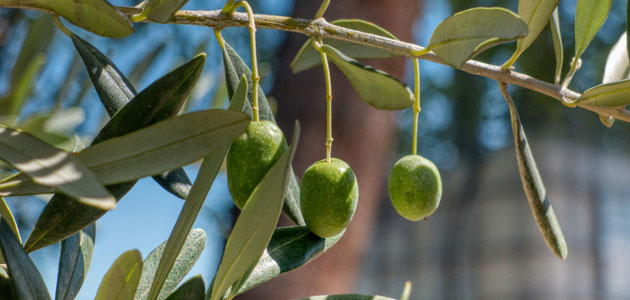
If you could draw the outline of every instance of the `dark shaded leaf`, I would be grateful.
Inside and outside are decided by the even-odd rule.
[[[8,272],[13,284],[13,289],[18,300],[30,300],[34,299],[41,300],[51,299],[41,275],[32,261],[17,239],[11,228],[4,218],[0,222],[0,246],[6,259],[8,268]]]
[[[170,295],[165,300],[205,300],[205,284],[201,276],[199,275],[189,279],[185,282]]]
[[[238,290],[243,282],[240,278],[246,278],[263,253],[272,236],[282,209],[283,200],[286,195],[288,186],[291,162],[294,156],[299,137],[299,124],[296,125],[290,147],[282,155],[266,174],[263,179],[255,189],[243,208],[237,220],[227,241],[221,262],[212,286],[211,300],[221,300],[231,286],[233,292]]]
[[[17,224],[13,215],[4,198],[0,197],[0,219],[5,221],[10,228],[16,236],[18,243],[22,244],[21,238]],[[6,261],[0,248],[0,264],[6,264]]]
[[[413,93],[404,83],[384,72],[362,64],[351,58],[346,56],[338,50],[327,45],[322,45],[322,49],[341,71],[350,82],[361,99],[372,106],[378,109],[391,110],[397,110],[407,108],[413,104],[414,98]]]
[[[121,38],[130,35],[134,30],[131,21],[124,15],[116,10],[107,2],[103,0],[84,0],[80,1],[72,0],[57,0],[53,1],[47,0],[32,0],[28,1],[18,0],[0,0],[0,6],[37,9],[46,11],[52,14],[58,15],[63,17],[72,23],[94,33],[104,36],[116,38]]]
[[[177,286],[186,275],[192,268],[201,254],[206,244],[206,233],[201,229],[193,229],[187,236],[185,242],[170,271],[156,299],[165,299]],[[167,243],[166,240],[154,250],[145,258],[142,273],[142,277],[139,284],[137,293],[133,299],[140,300],[149,299],[149,292],[160,261]]]
[[[105,275],[98,289],[95,300],[132,300],[137,289],[143,267],[143,263],[140,253],[136,250],[129,250],[117,258]]]
[[[230,144],[228,144],[212,152],[204,158],[194,184],[166,244],[165,249],[155,273],[149,294],[149,299],[156,299],[158,293],[162,287],[185,242],[185,238],[189,233],[201,209],[209,191],[221,167]],[[230,110],[234,111],[241,112],[244,106],[248,87],[246,78],[243,76],[239,85],[230,103]],[[205,294],[205,289],[202,285],[201,292]]]
[[[72,35],[72,40],[85,65],[91,79],[102,103],[109,115],[112,116],[121,109],[135,97],[137,93],[134,87],[119,69],[102,53],[92,45],[86,41],[75,35]],[[174,195],[184,200],[192,184],[183,169],[180,168],[167,173],[153,177],[162,187]],[[196,72],[200,72],[203,67],[203,58],[197,57],[188,64],[192,71],[192,77],[199,76]],[[186,96],[182,98],[172,98],[175,107],[183,105],[177,101],[185,101]],[[176,115],[177,109],[168,108],[167,114]],[[146,126],[155,123],[158,119],[153,120],[146,120]],[[141,110],[146,103],[138,103],[137,109]],[[183,75],[180,73],[171,77],[176,80],[178,75]],[[160,84],[166,84],[169,82],[160,82]],[[145,97],[147,102],[151,98]],[[136,129],[143,128],[138,125]],[[133,111],[127,114],[129,115],[133,114]],[[198,68],[201,70],[194,70]]]
[[[92,258],[94,248],[95,236],[95,224],[91,224],[84,229],[62,241],[57,280],[56,295],[55,300],[72,300],[76,298],[87,274]]]
[[[336,49],[348,56],[355,59],[370,58],[389,58],[397,55],[396,53],[382,49],[335,39],[324,39],[323,43]],[[298,73],[321,64],[321,58],[319,52],[313,48],[310,38],[301,48],[298,53],[292,61],[290,65],[293,73]],[[370,22],[358,19],[342,19],[333,21],[332,20],[331,24],[346,28],[364,32],[396,40],[396,37],[386,30]]]
[[[246,75],[248,87],[247,101],[243,112],[252,118],[253,86],[251,79],[252,73],[247,65],[227,42],[224,42],[223,55],[228,94],[231,99],[240,82],[241,76]],[[292,169],[291,172],[289,186],[289,192],[284,202],[283,211],[294,224],[305,225],[299,204],[299,200],[300,194],[299,185]],[[275,123],[275,120],[267,99],[262,88],[258,87],[258,92],[259,116],[261,120],[269,120]]]

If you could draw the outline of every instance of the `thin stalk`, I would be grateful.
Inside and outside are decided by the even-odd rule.
[[[54,17],[54,21],[57,26],[66,36],[71,37],[72,35],[71,31],[62,23],[58,15],[55,15]]]
[[[322,18],[327,9],[330,3],[330,0],[323,0],[323,1],[314,18],[315,19]]]
[[[331,162],[332,145],[333,141],[332,132],[332,86],[330,76],[330,71],[327,56],[321,49],[321,42],[317,41],[313,39],[313,46],[316,50],[320,52],[323,68],[325,78],[326,92],[326,101],[327,105],[326,118],[327,123],[326,128],[326,140],[325,144],[326,152],[326,162]]]
[[[413,107],[414,117],[413,126],[412,149],[412,154],[417,156],[418,132],[418,124],[419,114],[421,110],[420,101],[420,75],[419,60],[416,58],[414,62],[415,82],[414,91],[415,102]]]

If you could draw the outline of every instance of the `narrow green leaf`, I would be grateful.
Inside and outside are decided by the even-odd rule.
[[[189,1],[187,0],[147,0],[143,6],[144,9],[142,13],[147,16],[147,18],[158,22],[165,23],[169,21],[173,14]]]
[[[282,204],[287,192],[291,164],[299,137],[299,126],[297,122],[290,147],[278,160],[255,189],[243,208],[228,239],[212,288],[211,300],[222,299],[228,289],[242,278],[247,276],[247,272],[251,270],[253,265],[260,259],[272,236],[282,209]],[[239,290],[238,285],[232,290]]]
[[[519,0],[518,7],[518,15],[528,25],[528,32],[526,36],[518,40],[516,49],[512,57],[509,61],[511,66],[518,58],[536,39],[540,34],[550,19],[552,14],[558,5],[559,0]]]
[[[18,300],[43,299],[41,300],[51,299],[42,277],[36,267],[22,247],[12,230],[4,218],[0,222],[0,249],[2,250],[7,262],[9,276],[12,280],[13,288]]]
[[[201,276],[197,274],[197,276],[191,278],[185,282],[170,295],[165,300],[205,300],[205,284]]]
[[[283,227],[275,229],[272,237],[265,251],[253,270],[236,294],[240,294],[248,290],[264,283],[280,275],[303,266],[312,261],[329,249],[340,240],[345,231],[335,236],[324,239],[319,237],[314,234],[305,226],[294,226],[290,227]]]
[[[560,84],[561,79],[563,62],[564,58],[564,50],[562,40],[559,17],[558,13],[558,9],[556,8],[553,13],[550,22],[551,34],[553,43],[556,62],[556,67],[554,79],[554,84],[556,85]]]
[[[164,299],[172,292],[191,269],[201,254],[206,244],[206,235],[204,231],[200,229],[193,229],[186,238],[186,240],[161,289],[159,295],[156,299]],[[167,241],[165,241],[148,255],[145,259],[141,278],[137,293],[133,299],[138,300],[143,300],[148,299],[150,289],[155,274],[167,243]]]
[[[397,55],[396,53],[382,49],[335,39],[324,39],[323,43],[336,49],[348,56],[355,59],[370,58],[389,58]],[[311,68],[321,64],[321,58],[319,52],[313,48],[311,41],[307,40],[298,52],[298,53],[292,61],[290,66],[294,74]],[[396,40],[396,37],[386,30],[370,22],[358,19],[341,19],[330,22],[331,24],[346,28],[376,35]]]
[[[472,8],[455,14],[442,21],[437,27],[433,33],[428,46],[426,50],[432,50],[443,60],[448,64],[456,68],[461,67],[467,60],[472,58],[474,53],[478,53],[478,49],[484,47],[487,42],[494,39],[509,40],[513,40],[525,36],[528,32],[527,25],[515,14],[507,9],[496,7],[488,8]]]
[[[603,106],[618,107],[630,104],[630,80],[617,81],[609,83],[598,85],[587,90],[577,99],[575,103],[587,104],[593,106]]]
[[[198,56],[191,61],[159,79],[142,92],[132,101],[112,117],[112,119],[98,135],[93,144],[112,138],[124,135],[175,115],[188,95],[192,87],[203,60],[203,56]],[[76,203],[70,203],[68,198],[60,194],[55,194],[43,211],[25,245],[25,249],[30,252],[52,244],[64,239],[80,230],[95,221],[106,212]],[[107,188],[114,197],[119,200],[133,187],[135,181],[108,186]],[[161,100],[165,95],[159,92],[171,94],[171,99]],[[156,110],[154,101],[158,101],[160,108]],[[158,100],[150,97],[155,95]],[[145,116],[141,120],[140,116]]]
[[[32,177],[35,182],[42,185],[54,187],[63,193],[82,203],[106,210],[115,207],[116,201],[113,196],[103,187],[94,174],[73,155],[58,149],[30,135],[17,130],[0,127],[0,158],[9,163],[18,170]]]
[[[0,197],[19,196],[42,194],[50,193],[54,193],[54,188],[49,186],[45,186],[40,184],[35,183],[29,176],[23,173],[17,173],[4,179],[0,183]]]
[[[323,45],[322,49],[342,72],[352,85],[363,101],[378,109],[391,110],[397,110],[410,107],[413,103],[413,93],[404,83],[384,72],[362,64],[338,51],[338,50],[327,45]]]
[[[299,300],[395,300],[394,298],[390,298],[376,295],[371,295],[351,294],[347,294],[343,295],[329,295],[313,296],[306,298],[296,299]]]
[[[231,99],[240,82],[241,76],[246,75],[248,87],[247,101],[243,112],[252,118],[253,86],[251,79],[252,73],[247,64],[243,61],[235,50],[226,42],[224,42],[223,55],[226,81],[227,81],[228,95]],[[305,225],[299,204],[299,200],[300,194],[299,185],[292,169],[291,172],[289,186],[289,192],[284,202],[283,211],[294,224]],[[272,111],[262,88],[259,86],[258,90],[259,116],[261,120],[269,120],[275,123]]]
[[[84,0],[80,1],[72,0],[57,0],[53,1],[47,0],[32,0],[28,1],[20,0],[0,0],[0,6],[37,9],[46,11],[52,14],[61,16],[76,25],[94,33],[104,36],[115,38],[120,38],[128,36],[134,31],[132,23],[126,16],[119,12],[107,2],[103,0]]]
[[[13,284],[12,280],[9,276],[8,271],[6,268],[6,264],[3,262],[0,266],[0,296],[4,298],[1,299],[17,299],[17,297],[14,292],[13,289]]]
[[[144,91],[142,101],[134,101],[135,104],[126,109],[127,113],[118,117],[121,123],[132,124],[130,128],[120,128],[121,132],[127,133],[153,123],[164,118],[176,115],[190,93],[187,89],[188,84],[194,86],[203,68],[205,57],[201,55],[194,58],[189,62],[161,78]],[[72,40],[84,63],[101,101],[110,116],[114,115],[135,97],[137,93],[134,87],[124,75],[106,56],[93,46],[76,35],[72,35]],[[186,198],[192,184],[181,167],[172,171],[153,177],[165,190],[182,199]],[[170,84],[175,90],[177,86],[183,86],[183,95],[176,93],[170,98],[157,98],[153,104],[153,95],[160,92],[159,87],[166,87]],[[138,111],[144,111],[148,114],[144,120],[129,117]],[[140,122],[132,122],[128,120],[135,120]],[[182,80],[178,84],[177,80]]]
[[[534,217],[535,221],[541,232],[549,249],[561,259],[564,260],[567,255],[567,248],[562,231],[558,222],[554,211],[552,207],[525,134],[519,115],[512,101],[508,101],[510,111],[512,128],[519,171],[524,190]]]
[[[618,41],[614,45],[609,53],[606,63],[603,76],[602,83],[609,83],[622,80],[628,78],[628,73],[630,66],[630,62],[628,57],[626,41],[627,42],[626,31],[620,37]]]
[[[44,53],[36,54],[29,63],[25,71],[12,86],[10,93],[7,98],[1,101],[5,103],[9,106],[7,110],[3,109],[4,114],[13,115],[19,115],[22,108],[31,94],[37,77],[44,66],[46,61],[46,57]]]
[[[221,110],[205,110],[191,113],[171,118],[121,137],[114,138],[92,146],[78,153],[77,157],[92,169],[101,182],[108,184],[125,182],[149,175],[155,174],[191,163],[203,157],[213,151],[228,145],[246,130],[250,120],[241,113],[232,112]]]
[[[179,253],[185,242],[185,238],[189,233],[201,209],[214,180],[220,169],[230,144],[226,145],[212,152],[204,158],[200,168],[195,182],[165,246],[164,253],[161,258],[151,285],[148,299],[152,300],[156,299]],[[241,112],[245,103],[248,89],[247,80],[243,75],[240,83],[230,103],[230,110]],[[201,291],[205,292],[203,286]]]
[[[91,261],[94,248],[95,236],[95,224],[92,224],[82,230],[62,241],[57,280],[56,295],[56,300],[72,300],[76,298],[87,274]]]
[[[22,244],[21,238],[17,224],[13,215],[4,198],[0,196],[0,220],[4,220],[11,229],[16,236],[19,243]],[[0,248],[0,264],[6,264],[6,261],[2,252]]]
[[[95,300],[131,300],[136,292],[143,268],[143,264],[141,254],[136,250],[129,250],[117,258],[105,275],[98,289]]]
[[[605,21],[610,11],[612,4],[612,0],[578,0],[577,5],[575,19],[575,59],[578,59],[582,55]]]

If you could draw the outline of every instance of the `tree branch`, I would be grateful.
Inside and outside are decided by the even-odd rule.
[[[309,36],[342,40],[384,49],[411,58],[417,57],[413,53],[418,53],[425,48],[418,45],[358,31],[349,29],[331,24],[322,18],[313,20],[271,15],[257,14],[255,20],[257,28],[271,29],[295,32]],[[519,86],[551,97],[564,103],[562,98],[572,101],[578,98],[580,94],[574,91],[542,81],[527,75],[509,70],[503,70],[497,66],[469,59],[459,70],[472,74]],[[176,12],[169,22],[171,24],[180,24],[204,26],[220,29],[228,27],[245,27],[249,26],[247,14],[236,12],[230,16],[222,14],[220,10],[207,11],[195,10],[181,10]],[[578,106],[604,116],[610,116],[630,123],[630,110],[623,108],[592,106],[578,103]],[[417,58],[446,65],[435,53],[431,52]],[[140,9],[133,7],[115,7],[121,12],[128,15],[138,13]],[[147,19],[142,22],[154,22]]]

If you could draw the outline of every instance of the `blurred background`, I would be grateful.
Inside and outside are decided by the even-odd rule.
[[[410,222],[396,215],[385,189],[389,171],[395,160],[411,152],[412,111],[380,112],[360,101],[344,77],[333,67],[334,155],[348,162],[357,174],[361,193],[357,212],[344,238],[331,250],[304,268],[284,275],[243,295],[239,299],[288,299],[312,295],[354,292],[398,297],[406,280],[413,282],[412,299],[630,299],[630,221],[629,186],[626,174],[630,167],[630,133],[627,123],[617,122],[610,130],[601,124],[597,115],[581,109],[570,109],[545,96],[513,86],[510,90],[518,108],[543,179],[568,243],[568,260],[560,261],[547,248],[533,220],[519,178],[512,140],[508,109],[494,81],[469,75],[438,64],[421,61],[422,97],[419,132],[419,153],[436,163],[442,174],[444,192],[439,210],[426,222]],[[48,16],[39,12],[0,8],[0,123],[22,128],[61,148],[71,148],[77,135],[87,144],[108,118],[70,40],[58,31]],[[140,90],[198,52],[208,52],[207,66],[185,110],[227,106],[221,54],[210,28],[136,23],[136,33],[121,40],[101,38],[71,26],[73,30],[106,53]],[[324,157],[325,113],[323,74],[319,67],[293,76],[288,64],[307,37],[278,31],[258,30],[258,40],[262,87],[274,102],[279,124],[288,136],[295,118],[300,120],[303,130],[294,166],[298,177],[313,162]],[[116,208],[97,222],[96,245],[91,269],[78,299],[92,299],[104,274],[116,258],[127,249],[137,248],[145,256],[168,237],[183,203],[150,180],[141,180]],[[501,6],[517,11],[517,1],[348,0],[331,2],[326,19],[359,18],[377,23],[403,40],[426,45],[436,24],[455,12],[477,6]],[[235,214],[223,173],[216,180],[195,227],[202,227],[209,237],[205,252],[190,275],[202,274],[207,285],[214,277]],[[626,1],[615,0],[607,21],[583,56],[583,66],[570,87],[579,92],[600,83],[608,53],[625,29]],[[555,62],[548,28],[517,62],[515,69],[551,83]],[[317,1],[261,0],[252,2],[255,12],[311,18],[321,2]],[[27,237],[44,207],[48,197],[7,198],[19,224],[22,237]],[[565,54],[565,73],[573,51],[573,23],[576,1],[561,1],[559,9]],[[31,253],[52,292],[55,286],[59,244]],[[412,64],[407,58],[366,62],[412,84]],[[248,31],[229,27],[223,35],[249,63]],[[488,50],[476,59],[498,65],[510,58],[515,42]],[[223,0],[190,0],[185,9],[220,9]],[[113,5],[135,5],[137,1],[111,0]],[[198,166],[193,165],[185,169],[193,181]]]

